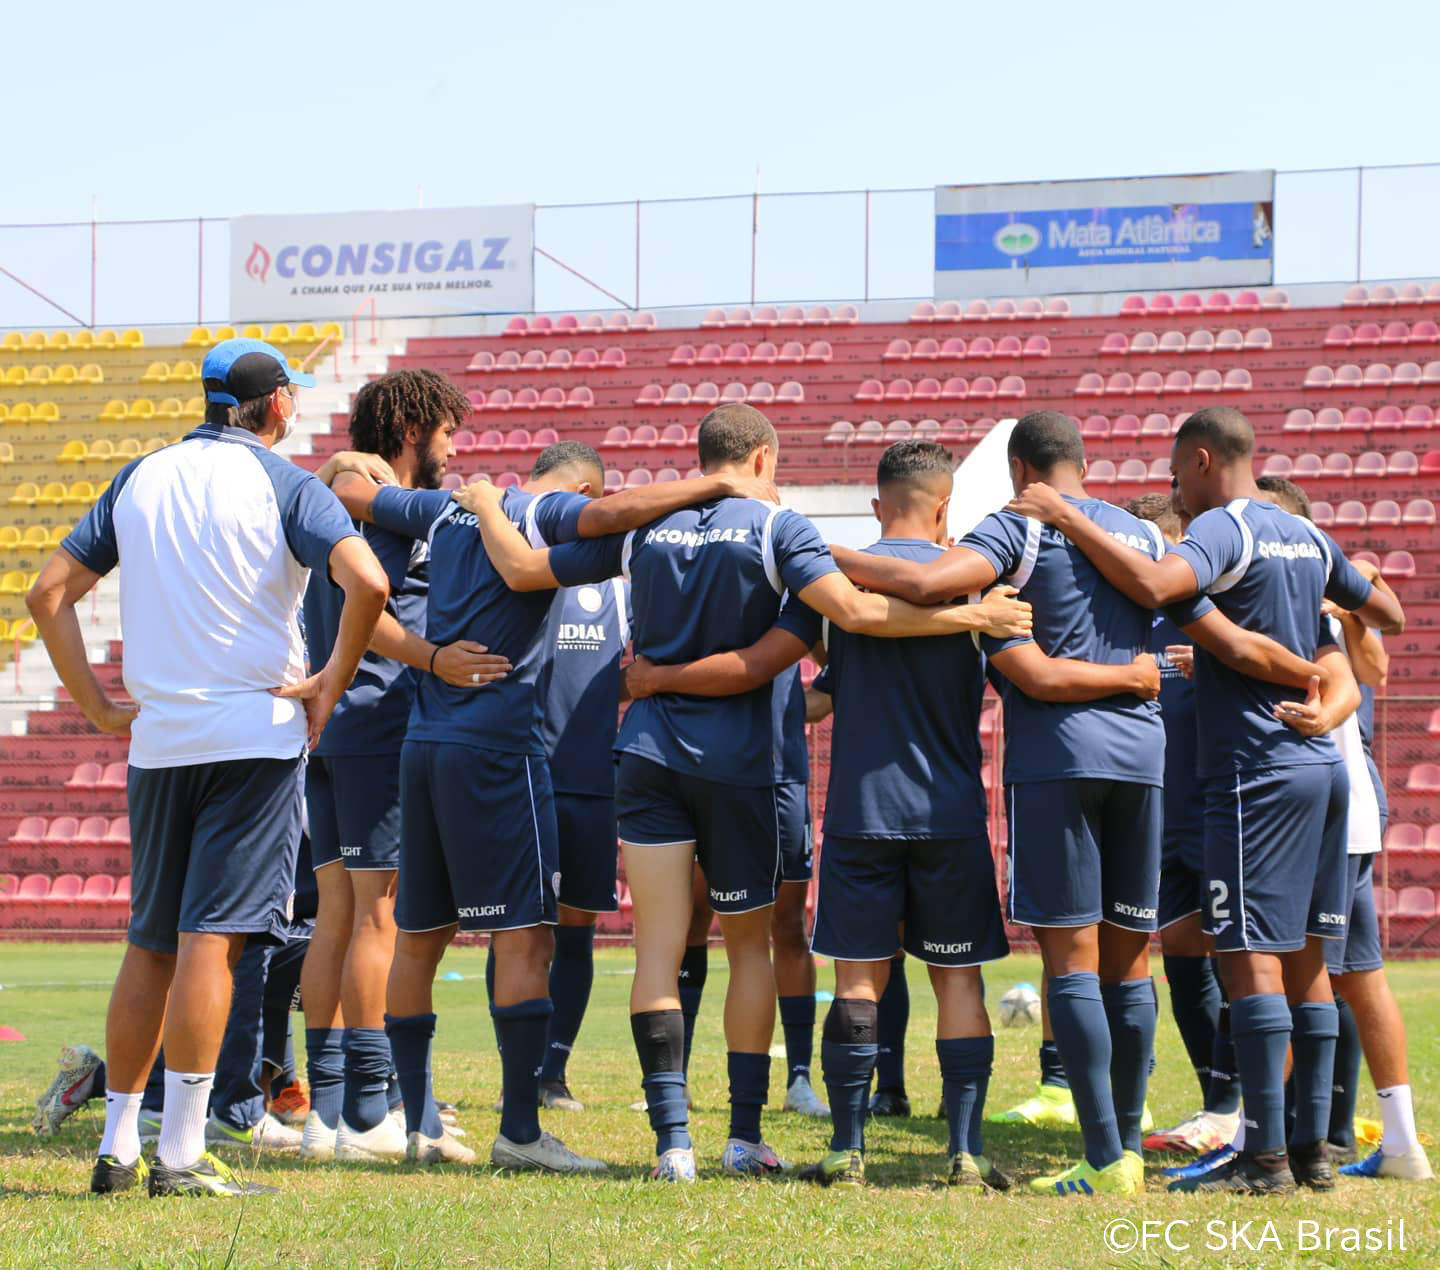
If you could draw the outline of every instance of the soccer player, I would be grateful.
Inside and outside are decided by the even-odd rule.
[[[423,638],[430,552],[427,544],[368,523],[362,531],[390,579],[391,597],[353,682],[342,698],[309,765],[306,794],[319,900],[318,920],[301,979],[312,1108],[305,1123],[301,1157],[312,1160],[398,1160],[406,1155],[406,1133],[388,1113],[387,1089],[393,1061],[384,1029],[385,989],[396,938],[394,907],[400,832],[399,754],[419,676],[440,675],[460,693],[474,692],[509,670],[507,662],[464,640],[439,648]],[[428,370],[399,370],[367,383],[355,396],[349,420],[351,463],[327,462],[316,475],[330,484],[341,472],[379,470],[407,489],[437,490],[453,451],[452,434],[471,409],[466,397],[444,377]],[[323,663],[336,636],[341,596],[330,580],[317,574],[305,594],[306,636],[312,664]],[[464,1161],[469,1150],[445,1133],[430,1152],[438,1158]],[[362,454],[385,462],[366,466]]]
[[[1145,1149],[1205,1154],[1231,1143],[1238,1126],[1239,1095],[1228,1023],[1228,1006],[1200,920],[1205,892],[1203,853],[1204,787],[1196,777],[1198,744],[1193,681],[1188,672],[1193,650],[1184,634],[1164,612],[1155,612],[1151,629],[1151,650],[1161,668],[1160,707],[1166,735],[1163,838],[1157,919],[1172,1012],[1201,1089],[1202,1108],[1173,1128],[1153,1132],[1144,1139]],[[1155,523],[1171,546],[1180,540],[1188,523],[1172,494],[1152,494],[1131,501],[1127,509],[1139,518]]]
[[[61,681],[92,723],[104,733],[132,737],[128,789],[134,890],[127,948],[110,1002],[106,1042],[106,1124],[90,1188],[104,1194],[147,1184],[151,1194],[245,1195],[253,1190],[205,1150],[206,1113],[231,994],[231,969],[248,937],[274,938],[294,884],[304,758],[352,677],[389,592],[384,572],[333,496],[313,476],[271,452],[294,425],[298,386],[314,381],[290,369],[283,353],[258,340],[230,340],[213,347],[202,365],[207,420],[182,441],[126,465],[43,570],[26,600]],[[111,702],[89,665],[75,606],[101,577],[123,561],[120,584],[126,684],[135,705]],[[328,571],[346,593],[339,631],[330,659],[306,680],[296,614],[309,570]],[[167,1061],[163,1122],[154,1164],[142,1160],[137,1125],[144,1083],[163,1035]]]
[[[622,850],[634,907],[637,968],[631,994],[631,1020],[650,1120],[656,1134],[657,1178],[693,1181],[694,1156],[689,1135],[677,977],[690,921],[693,862],[698,856],[725,938],[731,972],[725,1014],[731,1101],[730,1136],[721,1158],[724,1172],[741,1175],[770,1174],[785,1167],[760,1135],[761,1110],[767,1098],[776,993],[768,943],[779,861],[774,784],[771,669],[751,692],[706,699],[667,692],[631,704],[618,736],[617,800]],[[788,666],[812,644],[816,611],[844,629],[896,636],[949,633],[1000,623],[1011,629],[1028,629],[1028,613],[1003,595],[981,606],[949,606],[930,611],[855,590],[838,572],[812,524],[799,515],[758,499],[724,498],[668,515],[614,543],[613,564],[631,579],[636,653],[661,666],[698,660],[715,652],[747,647],[775,625],[787,590],[812,612],[790,604],[777,637],[791,644]],[[699,428],[699,464],[704,472],[769,483],[778,457],[778,438],[766,417],[752,407],[726,404],[706,414]],[[553,586],[561,571],[550,566],[570,548],[533,552],[494,509],[481,523],[492,558],[513,587]]]
[[[1201,775],[1208,779],[1205,832],[1208,920],[1231,1001],[1232,1034],[1243,1093],[1245,1149],[1215,1174],[1177,1181],[1180,1188],[1266,1193],[1293,1192],[1297,1178],[1320,1189],[1334,1184],[1325,1145],[1337,1021],[1321,941],[1344,928],[1344,859],[1338,844],[1344,832],[1348,789],[1333,777],[1339,754],[1329,737],[1305,737],[1282,721],[1295,694],[1233,669],[1197,643],[1196,663]],[[1206,593],[1233,622],[1267,634],[1304,661],[1316,655],[1320,604],[1326,596],[1370,624],[1397,629],[1404,624],[1399,605],[1359,576],[1325,533],[1260,499],[1253,475],[1254,433],[1241,412],[1222,405],[1193,413],[1175,436],[1171,464],[1182,503],[1195,518],[1184,541],[1158,561],[1128,550],[1050,490],[1034,485],[1017,496],[1011,507],[1059,528],[1131,601],[1154,609]],[[1287,1044],[1293,1044],[1297,1104],[1294,1149],[1287,1154],[1283,1099],[1283,1070]],[[1307,687],[1317,671],[1314,662],[1296,688]]]
[[[613,748],[622,693],[620,662],[629,641],[629,594],[623,579],[612,579],[600,584],[560,589],[552,605],[549,626],[550,653],[544,682],[541,727],[555,795],[560,883],[554,957],[549,971],[549,994],[555,1008],[549,1022],[539,1090],[543,1107],[580,1112],[584,1107],[567,1086],[567,1064],[582,1025],[594,978],[593,951],[597,914],[617,911],[616,879],[618,844],[615,809]]]
[[[601,1171],[603,1163],[578,1156],[538,1126],[539,1079],[552,1007],[547,985],[559,885],[554,802],[540,728],[539,678],[548,654],[544,636],[553,594],[512,594],[494,568],[478,533],[476,515],[441,491],[384,488],[348,473],[335,486],[351,514],[430,545],[431,564],[425,635],[435,645],[470,639],[507,658],[514,670],[481,692],[454,688],[432,675],[418,684],[401,758],[402,827],[396,917],[399,934],[387,988],[386,1026],[403,1095],[411,1155],[426,1159],[442,1136],[430,1084],[433,978],[455,930],[490,932],[495,953],[494,1016],[503,1064],[502,1117],[490,1160],[499,1167],[570,1172]],[[525,486],[496,493],[496,513],[540,544],[618,533],[692,501],[760,488],[756,482],[721,477],[663,484],[593,500],[586,496],[603,489],[603,471],[596,451],[578,442],[560,442],[542,451]],[[576,585],[611,575],[581,567],[562,581]]]

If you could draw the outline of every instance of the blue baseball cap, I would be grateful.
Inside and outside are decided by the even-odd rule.
[[[205,356],[201,374],[207,401],[233,405],[265,396],[277,388],[291,384],[312,388],[316,382],[315,376],[292,370],[284,354],[272,345],[262,340],[237,338],[220,342]]]

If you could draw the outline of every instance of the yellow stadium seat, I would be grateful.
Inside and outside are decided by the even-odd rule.
[[[280,344],[293,342],[295,338],[289,325],[283,322],[272,325],[266,338],[271,344]]]
[[[13,462],[15,457],[13,446],[10,442],[0,442],[0,463],[8,463]]]
[[[27,576],[23,571],[6,571],[0,578],[0,594],[13,595],[23,594],[27,588],[26,584]]]
[[[205,412],[205,403],[203,397],[194,397],[186,400],[181,412],[181,418],[188,419],[203,419]]]
[[[175,363],[171,368],[169,381],[173,383],[190,382],[198,382],[200,378],[200,368],[193,361],[183,360]]]
[[[321,327],[319,332],[320,338],[325,339],[333,338],[338,340],[343,338],[343,330],[338,322],[331,321],[326,323]]]
[[[21,532],[16,526],[2,526],[0,530],[0,550],[18,550],[22,542]]]
[[[57,461],[62,463],[77,462],[84,462],[89,456],[87,445],[83,440],[75,439],[64,443],[61,451],[57,456]]]
[[[49,546],[49,534],[44,526],[31,526],[24,530],[22,541],[22,547],[29,549],[39,548],[43,549]]]
[[[95,487],[95,496],[98,500],[108,489],[112,483],[110,480],[106,480]]]
[[[87,480],[82,480],[73,483],[69,486],[62,501],[66,505],[89,507],[96,499],[96,491],[93,483]]]
[[[79,366],[78,377],[81,383],[98,384],[104,381],[103,369],[97,364],[93,363],[87,363]]]
[[[6,403],[0,402],[0,423],[7,421],[10,417],[9,412],[9,408]]]
[[[179,399],[173,398],[165,398],[159,402],[154,417],[164,419],[180,419],[182,411],[182,405]]]
[[[39,486],[33,482],[21,482],[8,498],[9,505],[18,505],[29,506],[34,505],[40,493]]]
[[[115,446],[115,458],[127,461],[139,457],[141,453],[141,447],[138,438],[128,437],[117,442]]]
[[[11,408],[10,417],[11,422],[28,423],[35,417],[36,409],[33,403],[27,402],[20,402]]]
[[[93,461],[111,461],[115,456],[115,447],[112,441],[106,438],[102,438],[89,443],[88,450],[88,458]]]
[[[113,421],[124,419],[127,414],[127,405],[123,400],[113,399],[105,404],[100,413],[99,419]]]
[[[52,401],[46,401],[35,404],[33,418],[36,423],[50,423],[57,422],[60,418],[58,404]]]
[[[146,441],[143,445],[141,450],[142,454],[148,455],[166,447],[170,442],[167,438],[154,437]]]
[[[47,482],[42,488],[34,501],[37,506],[58,506],[65,500],[66,488],[62,482]]]
[[[241,333],[241,338],[252,339],[264,339],[264,331],[260,326],[252,324],[244,327]]]
[[[45,337],[43,332],[32,332],[25,337],[24,344],[25,349],[32,351],[44,350],[45,344]]]
[[[46,338],[45,347],[50,350],[68,350],[71,345],[71,335],[67,332],[62,330],[51,332]]]
[[[13,365],[4,371],[4,382],[11,386],[22,386],[27,382],[28,376],[26,369],[23,365]]]
[[[134,329],[128,329],[120,334],[118,342],[121,348],[138,348],[144,346],[144,338],[141,331]]]
[[[98,348],[113,349],[119,346],[119,338],[114,330],[103,330],[95,333],[94,346]]]
[[[295,328],[293,339],[297,342],[313,342],[320,338],[315,325],[309,322],[300,324]]]
[[[51,546],[59,546],[74,529],[73,524],[57,525],[50,529],[47,542]]]
[[[127,409],[127,418],[134,419],[146,419],[153,418],[155,414],[155,404],[151,399],[142,398],[130,403]]]
[[[53,370],[49,365],[39,364],[29,368],[26,381],[31,384],[47,383],[51,381],[54,374]]]
[[[140,379],[140,383],[162,383],[167,382],[170,374],[170,369],[167,363],[161,362],[152,362],[146,369]]]
[[[9,642],[9,633],[10,627],[8,622],[4,619],[0,619],[0,642]]]
[[[78,371],[75,365],[69,363],[56,366],[52,382],[59,384],[68,384],[76,382],[78,378]]]
[[[37,638],[38,632],[33,620],[27,618],[22,620],[17,618],[11,625],[9,636],[10,640],[24,643],[31,643]]]
[[[24,344],[23,337],[19,332],[12,331],[7,333],[0,341],[0,350],[9,352],[22,350]]]
[[[236,338],[236,329],[232,326],[227,325],[216,328],[215,335],[215,340],[217,343]]]
[[[76,332],[71,341],[71,349],[90,349],[94,347],[94,334],[91,330],[83,329]]]
[[[215,342],[208,327],[198,326],[190,332],[183,344],[185,348],[206,348]]]

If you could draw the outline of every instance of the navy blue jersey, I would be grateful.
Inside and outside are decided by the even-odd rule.
[[[617,557],[632,585],[634,650],[659,664],[683,664],[717,653],[748,647],[777,622],[809,644],[817,637],[819,620],[802,604],[793,600],[782,613],[782,598],[837,570],[832,556],[812,524],[800,514],[758,500],[726,498],[675,512],[625,536]],[[620,727],[617,749],[705,779],[740,786],[764,787],[774,784],[773,687],[768,683],[751,692],[717,699],[663,693],[631,704]],[[552,570],[560,577],[573,548],[563,548],[551,557]]]
[[[1371,588],[1324,531],[1268,502],[1241,499],[1198,516],[1174,551],[1191,565],[1199,587],[1232,622],[1263,634],[1310,661],[1320,643],[1320,605],[1327,596],[1345,609],[1356,609],[1368,599]],[[1299,700],[1304,693],[1244,676],[1197,647],[1195,661],[1201,775],[1212,776],[1256,769],[1340,761],[1331,736],[1306,738],[1273,716],[1273,706],[1283,700]]]
[[[982,655],[969,634],[897,639],[852,635],[826,623],[828,662],[823,689],[831,694],[834,707],[830,775],[824,822],[825,832],[851,838],[906,839],[972,838],[987,832],[978,722],[985,682]],[[880,556],[927,561],[943,553],[937,544],[916,539],[883,539],[865,550]]]
[[[419,673],[412,667],[366,649],[351,685],[335,708],[314,752],[322,756],[398,754],[404,739]],[[420,635],[424,633],[429,551],[429,544],[367,523],[361,531],[387,574],[391,592],[385,609],[407,630]],[[345,594],[325,573],[317,571],[313,573],[303,601],[308,659],[313,672],[328,661],[337,634]]]
[[[1020,598],[1033,605],[1033,639],[1047,656],[1105,665],[1124,665],[1150,648],[1152,615],[1112,587],[1078,549],[1053,528],[1012,512],[1000,511],[985,518],[961,542],[990,561],[1000,580],[1018,588]],[[1164,782],[1164,733],[1158,704],[1125,694],[1081,704],[1033,701],[1000,674],[996,682],[1005,710],[1005,779],[1006,784],[1074,778],[1110,779],[1160,785]],[[1154,560],[1165,554],[1165,542],[1157,527],[1101,500],[1065,497],[1066,501],[1103,529]],[[981,644],[989,654],[1027,642],[1024,638],[997,640],[984,637]]]
[[[620,661],[629,640],[629,608],[627,588],[619,578],[605,583],[561,589],[552,604],[547,632],[549,659],[542,682],[541,730],[555,792],[614,797],[614,744],[618,722]]]
[[[809,781],[809,761],[806,737],[804,687],[797,664],[784,671],[773,680],[772,717],[774,756],[774,778],[776,783],[804,783]]]
[[[478,689],[452,687],[435,675],[420,676],[407,733],[407,739],[461,743],[510,753],[543,754],[537,684],[546,659],[545,630],[554,591],[512,592],[488,559],[476,519],[442,491],[410,491],[387,487],[377,491],[372,510],[375,523],[397,534],[428,541],[432,565],[426,615],[426,639],[440,646],[464,639],[476,641],[509,660],[513,668],[505,678]],[[535,547],[574,539],[579,516],[588,499],[561,490],[534,495],[510,486],[503,494],[501,507]]]
[[[1167,646],[1191,642],[1166,614],[1156,612],[1153,619],[1150,648],[1160,671],[1161,683],[1159,700],[1165,734],[1164,806],[1166,837],[1199,835],[1202,830],[1204,815],[1204,783],[1198,776],[1198,737],[1193,680],[1185,677],[1164,652]]]
[[[1362,742],[1368,754],[1372,751],[1374,736],[1375,706],[1375,691],[1373,686],[1359,685],[1361,696],[1361,703],[1356,712],[1357,722]]]

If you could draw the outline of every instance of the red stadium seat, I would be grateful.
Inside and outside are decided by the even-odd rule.
[[[885,396],[885,388],[878,380],[865,379],[853,395],[853,400],[863,402],[875,402],[882,401]]]
[[[1423,498],[1409,500],[1404,507],[1403,520],[1404,525],[1427,526],[1436,525],[1436,508],[1431,500]]]
[[[969,383],[966,377],[948,377],[942,385],[941,396],[942,400],[966,400],[969,395]]]
[[[1150,370],[1142,372],[1135,378],[1133,396],[1157,396],[1163,394],[1164,380],[1160,372]]]
[[[539,406],[539,393],[535,388],[525,387],[516,391],[512,404],[512,408],[518,410],[533,410]]]
[[[540,450],[557,443],[561,440],[559,433],[553,428],[548,427],[537,430],[534,435],[533,442],[536,450]]]
[[[469,430],[460,430],[453,434],[451,441],[457,455],[465,455],[475,452],[478,445],[478,440],[475,433]]]
[[[665,391],[662,386],[655,384],[644,385],[633,403],[638,406],[657,406],[663,403],[665,398]]]
[[[812,342],[806,351],[804,362],[812,364],[827,364],[832,360],[833,354],[831,344],[823,339]]]
[[[1369,289],[1362,285],[1355,285],[1348,288],[1342,300],[1344,306],[1363,306],[1369,303]]]
[[[1151,297],[1148,306],[1148,311],[1153,314],[1160,314],[1171,317],[1176,311],[1176,303],[1174,297],[1167,293],[1160,293]]]
[[[526,351],[523,355],[521,361],[521,369],[528,370],[544,370],[547,365],[547,355],[545,349],[536,348]]]
[[[910,322],[930,323],[936,320],[936,305],[930,301],[922,301],[917,303],[909,318]]]
[[[627,357],[624,349],[618,346],[609,346],[602,351],[600,359],[600,367],[607,369],[617,369],[627,367]]]
[[[1392,528],[1399,526],[1402,522],[1402,515],[1399,505],[1393,500],[1384,499],[1378,501],[1369,509],[1368,522],[1371,526]]]
[[[940,381],[933,377],[926,377],[917,381],[912,396],[912,400],[919,401],[935,401],[940,399],[942,389]]]
[[[1102,356],[1123,356],[1129,352],[1130,341],[1124,332],[1107,332],[1103,338],[1099,351]]]
[[[1410,329],[1408,323],[1401,321],[1393,321],[1385,324],[1379,339],[1380,346],[1399,346],[1407,344],[1410,338]]]
[[[986,400],[994,399],[998,390],[996,382],[992,376],[978,376],[971,381],[969,395],[969,399]]]
[[[105,901],[110,899],[114,894],[116,887],[115,878],[106,874],[96,874],[86,878],[80,893],[76,898],[87,901]]]
[[[990,307],[987,301],[980,299],[970,301],[965,307],[964,317],[968,321],[988,321],[990,317]]]
[[[1157,341],[1151,333],[1151,339],[1155,343],[1143,351],[1169,355],[1181,355],[1187,351],[1187,341],[1185,333],[1177,330],[1169,330],[1160,335]],[[1196,351],[1209,351],[1205,349]]]
[[[484,407],[488,411],[508,411],[513,407],[514,396],[510,389],[500,387],[490,391],[486,397]]]
[[[1314,415],[1314,430],[1321,432],[1337,432],[1344,429],[1344,416],[1338,408],[1332,407],[1324,407]]]
[[[828,446],[845,445],[851,442],[855,433],[855,426],[847,420],[837,420],[831,424],[829,430],[823,438],[823,444]]]
[[[1071,307],[1069,301],[1061,296],[1047,301],[1045,308],[1046,317],[1063,318],[1071,317]]]
[[[1020,357],[1023,347],[1022,340],[1018,336],[1008,335],[1001,338],[996,344],[995,357],[1014,359]]]
[[[1386,470],[1386,460],[1384,455],[1374,451],[1368,451],[1361,454],[1355,461],[1352,474],[1357,478],[1364,479],[1372,479],[1385,476]]]
[[[1207,368],[1196,373],[1193,381],[1192,392],[1217,393],[1222,392],[1223,382],[1221,374],[1218,370]]]
[[[657,443],[661,448],[682,448],[688,444],[688,431],[683,424],[674,423],[666,425],[659,435]]]
[[[1247,392],[1251,390],[1253,385],[1252,377],[1249,370],[1241,367],[1236,367],[1226,371],[1223,380],[1223,392]]]
[[[1427,476],[1440,477],[1440,451],[1431,450],[1425,453],[1422,457],[1420,463],[1420,471]]]
[[[967,353],[967,345],[963,337],[949,337],[940,345],[940,359],[945,360],[963,359]]]
[[[1426,363],[1422,369],[1422,382],[1429,385],[1440,384],[1440,361],[1431,361]]]
[[[1146,301],[1143,296],[1135,295],[1126,296],[1119,311],[1123,314],[1136,315],[1145,313],[1147,309]]]
[[[585,385],[577,385],[569,390],[566,401],[567,408],[576,409],[588,409],[594,406],[595,402],[593,390]]]
[[[1383,363],[1373,363],[1365,366],[1363,382],[1365,387],[1390,387],[1393,376],[1392,367]],[[1337,375],[1337,381],[1341,378]]]
[[[83,879],[77,874],[64,874],[55,878],[51,884],[48,899],[55,901],[70,902],[78,899],[83,888]]]
[[[736,403],[743,402],[747,399],[748,389],[743,383],[730,382],[723,387],[721,394],[721,403]]]
[[[1398,406],[1388,405],[1382,405],[1375,410],[1372,422],[1372,429],[1381,431],[1388,430],[1401,430],[1404,426],[1404,414]]]
[[[719,403],[720,390],[718,385],[712,382],[705,381],[695,386],[691,403],[708,407]]]
[[[592,347],[584,347],[577,352],[574,364],[574,369],[588,369],[600,366],[601,360],[599,349]],[[687,350],[689,355],[693,360],[694,350],[694,345],[684,344],[676,351],[683,354]],[[674,364],[682,365],[689,364],[682,359]]]
[[[1268,310],[1283,310],[1288,309],[1290,302],[1288,293],[1282,289],[1273,288],[1264,292],[1261,298],[1261,308]]]
[[[991,306],[990,315],[993,320],[1015,320],[1018,311],[1014,301],[1007,299],[1002,299],[997,301]]]
[[[1420,473],[1420,466],[1416,455],[1410,451],[1396,451],[1390,455],[1386,462],[1385,473],[1388,477],[1403,478],[1417,477]],[[1357,465],[1357,476],[1359,470]]]
[[[71,776],[66,782],[66,788],[79,789],[93,789],[98,787],[103,776],[103,770],[99,763],[87,762],[78,765],[73,771]]]
[[[1306,373],[1303,383],[1303,388],[1323,390],[1333,387],[1335,380],[1335,371],[1328,366],[1322,365],[1311,367]]]
[[[1051,356],[1051,344],[1049,338],[1044,335],[1031,335],[1025,339],[1022,350],[1022,356],[1028,358],[1047,358]]]
[[[1228,328],[1220,331],[1215,338],[1213,352],[1235,353],[1244,349],[1244,336],[1238,329]]]
[[[886,425],[885,434],[886,445],[892,444],[897,441],[911,439],[913,428],[909,420],[897,419]]]
[[[727,324],[725,311],[719,308],[715,308],[707,311],[700,324],[702,328],[724,328]]]
[[[1204,301],[1204,311],[1208,313],[1227,314],[1232,311],[1232,303],[1230,295],[1225,291],[1212,292]]]
[[[1270,454],[1266,459],[1262,468],[1262,475],[1283,478],[1289,478],[1294,470],[1293,462],[1288,455],[1280,454]]]
[[[564,409],[567,401],[565,389],[556,386],[546,387],[541,393],[537,408],[544,409]]]
[[[614,469],[608,469],[605,474],[604,490],[607,494],[616,492],[624,488],[625,481],[623,474]]]
[[[533,437],[528,429],[518,428],[508,431],[501,447],[501,452],[514,453],[522,453],[533,449]]]
[[[974,337],[970,342],[967,352],[967,357],[973,360],[985,360],[993,358],[995,354],[995,341],[987,336],[982,335]]]
[[[680,364],[702,366],[716,366],[724,362],[748,360],[749,350],[745,344],[731,344],[728,349],[715,342],[707,342],[700,347],[689,360]]]
[[[1157,457],[1149,464],[1147,476],[1150,482],[1161,482],[1167,485],[1171,483],[1171,467],[1169,457]]]
[[[1112,461],[1104,459],[1098,459],[1088,465],[1086,476],[1088,482],[1100,484],[1107,484],[1114,483],[1116,476],[1116,468]]]
[[[67,815],[54,818],[50,822],[45,834],[44,841],[49,844],[67,845],[76,839],[80,826],[77,817]]]
[[[1395,915],[1425,918],[1433,917],[1436,912],[1435,893],[1427,886],[1407,886],[1399,890],[1396,902]]]
[[[1171,421],[1165,414],[1156,412],[1146,415],[1142,422],[1141,429],[1141,436],[1149,438],[1168,438],[1173,432]]]
[[[1132,396],[1134,391],[1134,377],[1127,371],[1116,371],[1111,374],[1105,382],[1103,391],[1105,396]]]
[[[47,876],[32,874],[27,876],[20,882],[16,895],[17,899],[28,900],[42,900],[49,896],[51,889],[51,879]]]
[[[1387,829],[1383,844],[1385,851],[1412,851],[1423,850],[1425,846],[1425,832],[1421,825],[1414,824],[1393,824]]]
[[[835,309],[832,318],[832,325],[854,325],[859,323],[859,310],[854,304],[841,304]]]
[[[683,382],[671,384],[665,392],[664,403],[668,405],[681,404],[688,404],[691,400],[693,394],[691,386]]]
[[[1262,306],[1260,296],[1255,291],[1242,291],[1235,296],[1231,307],[1231,312],[1242,313],[1259,312]]]
[[[1074,390],[1075,396],[1100,396],[1104,394],[1105,388],[1105,379],[1097,372],[1087,372],[1081,375]]]
[[[1001,378],[996,390],[996,399],[1022,399],[1026,396],[1027,390],[1026,382],[1023,377],[1016,375],[1008,375]]]
[[[649,485],[653,483],[653,474],[646,468],[636,468],[626,474],[625,483],[627,488],[635,488]]]
[[[1189,394],[1192,390],[1193,379],[1189,371],[1182,370],[1170,371],[1166,376],[1163,390],[1165,394],[1184,395]]]
[[[779,404],[800,404],[804,402],[805,396],[803,385],[797,381],[786,381],[780,385],[776,391],[774,400]]]
[[[490,429],[482,432],[475,440],[473,447],[473,453],[498,453],[504,446],[504,434],[497,429]]]
[[[1367,512],[1364,504],[1357,500],[1345,500],[1340,503],[1335,513],[1335,525],[1340,528],[1356,528],[1363,527],[1367,520]]]
[[[1371,291],[1368,303],[1372,306],[1386,307],[1395,305],[1398,300],[1398,293],[1393,285],[1385,284],[1379,284]]]
[[[1297,408],[1288,411],[1283,426],[1283,431],[1293,433],[1308,433],[1314,428],[1315,416],[1311,410],[1303,408]]]
[[[613,425],[607,431],[601,443],[606,448],[626,448],[631,442],[631,431],[626,425]]]
[[[1115,479],[1117,483],[1137,483],[1144,482],[1148,476],[1148,468],[1143,460],[1135,459],[1129,459],[1121,463],[1116,473]]]
[[[1039,298],[1028,298],[1020,301],[1016,309],[1016,318],[1022,320],[1037,320],[1043,317],[1045,313],[1044,303]]]
[[[1335,324],[1328,329],[1323,342],[1326,348],[1348,348],[1354,343],[1354,330],[1347,324]]]
[[[804,361],[805,353],[805,347],[803,343],[798,341],[787,341],[782,346],[776,359],[778,364],[799,364]],[[920,341],[926,343],[934,344],[934,341]]]
[[[761,341],[751,350],[750,365],[771,365],[777,362],[779,355],[778,345],[770,341]]]
[[[1362,322],[1355,327],[1351,343],[1353,347],[1377,347],[1382,341],[1382,328],[1378,323],[1370,322]]]
[[[1391,382],[1392,386],[1399,388],[1412,388],[1421,384],[1423,379],[1423,371],[1417,363],[1406,361],[1398,364],[1394,367]]]
[[[658,446],[660,439],[659,431],[653,425],[643,424],[636,427],[632,432],[629,449],[648,449]]]
[[[1440,343],[1440,327],[1434,320],[1424,319],[1413,324],[1410,333],[1409,344],[1414,345],[1420,345]]]
[[[45,839],[47,827],[47,822],[44,817],[36,816],[25,816],[20,821],[9,840],[12,844],[23,845],[37,845]]]
[[[475,373],[487,373],[493,370],[496,364],[496,358],[494,352],[487,350],[481,350],[476,352],[467,366],[467,371]]]
[[[884,400],[888,402],[908,402],[913,394],[913,383],[907,379],[898,379],[890,382],[884,390]]]
[[[852,438],[855,444],[868,445],[884,444],[884,425],[876,420],[864,420],[856,429]]]
[[[1324,468],[1323,461],[1318,454],[1308,453],[1303,453],[1294,459],[1293,474],[1297,480],[1313,479],[1322,475]]]
[[[909,340],[897,338],[891,340],[882,354],[882,361],[907,361],[911,359],[912,348]]]
[[[486,404],[486,395],[483,390],[473,389],[466,391],[465,395],[471,407],[472,411],[479,411],[484,409]]]
[[[806,318],[804,307],[791,305],[784,308],[780,314],[779,325],[784,326],[800,326],[805,324]]]
[[[962,320],[963,314],[962,307],[958,301],[948,300],[942,302],[936,306],[936,322],[956,322]]]
[[[1117,440],[1133,440],[1140,435],[1141,427],[1140,420],[1135,414],[1125,413],[1116,418],[1110,428],[1110,436]]]
[[[1103,440],[1108,438],[1110,434],[1110,422],[1106,417],[1098,414],[1088,416],[1081,422],[1081,433],[1083,439]]]

